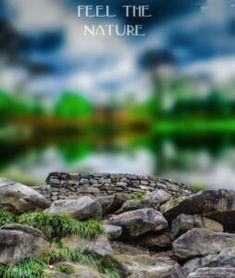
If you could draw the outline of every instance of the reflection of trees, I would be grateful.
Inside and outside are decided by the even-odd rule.
[[[70,163],[78,162],[84,159],[90,154],[92,153],[93,147],[91,143],[84,141],[79,141],[79,140],[76,142],[68,142],[62,143],[58,145],[57,146],[59,152],[62,156],[65,162]]]

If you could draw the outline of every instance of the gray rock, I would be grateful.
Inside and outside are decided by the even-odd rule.
[[[40,193],[33,189],[29,187],[19,183],[17,183],[7,179],[0,179],[0,210],[7,210],[16,213],[21,213],[31,211],[48,208],[50,206],[50,202],[41,195]]]
[[[220,190],[209,190],[201,192],[194,194],[172,207],[165,208],[164,216],[170,221],[176,218],[180,213],[189,214],[200,214],[204,216],[214,220],[222,224],[225,230],[231,230],[235,228],[235,222],[230,220],[235,217],[235,190]]]
[[[159,211],[155,210],[151,208],[144,208],[146,209],[141,209],[137,210],[129,211],[119,215],[113,216],[113,217],[109,219],[109,223],[113,225],[121,226],[123,230],[123,236],[128,237],[136,237],[144,234],[150,231],[159,231],[164,229],[168,227],[168,224],[166,220]]]
[[[194,272],[189,275],[188,274],[188,278],[234,278],[235,276],[235,268],[201,268],[199,269],[198,269]]]
[[[186,263],[183,267],[183,272],[187,275],[193,272],[197,269],[207,267],[224,267],[228,268],[233,267],[235,266],[235,247],[233,248],[229,248],[222,250],[219,254],[213,255],[208,255],[204,257],[201,257],[193,259],[187,262]]]
[[[218,232],[214,232],[204,229],[194,228],[181,236],[173,242],[173,250],[175,257],[181,260],[185,260],[210,254],[214,254],[218,253],[224,249],[231,247],[235,247],[235,234],[223,233]]]
[[[82,251],[87,251],[102,257],[112,255],[113,251],[111,247],[107,238],[103,235],[99,235],[92,239],[85,239],[79,236],[69,236],[62,239],[61,242],[67,246]]]
[[[123,277],[134,278],[146,278],[150,277],[163,278],[185,278],[184,274],[183,274],[180,266],[175,262],[169,258],[165,257],[157,257],[159,258],[143,255],[132,256],[124,255],[115,255],[114,258],[119,266],[120,272],[123,273]]]
[[[57,213],[68,214],[79,220],[94,219],[100,219],[102,216],[102,210],[101,206],[99,202],[93,198],[88,196],[84,196],[77,199],[58,200],[58,201],[53,202],[51,206],[47,211],[48,212],[53,213]]]
[[[104,225],[104,231],[106,235],[107,235],[109,239],[113,240],[119,238],[121,236],[122,232],[122,228],[118,226],[110,225]]]
[[[175,238],[186,232],[194,228],[204,228],[212,231],[219,232],[223,232],[223,226],[219,223],[215,221],[205,217],[203,217],[199,215],[189,215],[181,214],[177,216],[177,218],[172,221],[172,232]]]
[[[118,214],[133,210],[135,210],[145,208],[153,208],[157,209],[158,208],[158,204],[154,203],[150,200],[127,200],[122,206],[116,213]]]
[[[151,192],[147,192],[145,196],[145,199],[149,200],[154,203],[157,204],[161,205],[166,202],[170,200],[171,198],[171,194],[169,194],[169,193],[165,191],[160,189],[161,190],[156,190]]]
[[[0,263],[7,265],[15,264],[23,260],[28,257],[34,256],[38,256],[45,252],[49,250],[49,244],[44,238],[42,234],[39,230],[27,226],[16,224],[12,224],[10,225],[6,225],[0,228]]]

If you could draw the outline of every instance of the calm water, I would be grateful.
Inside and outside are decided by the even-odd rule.
[[[197,187],[208,187],[219,188],[217,187],[235,188],[235,136],[230,135],[216,136],[193,137],[187,138],[187,135],[178,137],[162,138],[148,134],[128,134],[110,135],[106,136],[60,136],[56,136],[41,138],[41,136],[33,139],[8,142],[4,141],[1,142],[1,152],[0,175],[29,184],[43,184],[49,172],[54,171],[87,172],[114,172],[144,174],[163,176],[178,180]]]

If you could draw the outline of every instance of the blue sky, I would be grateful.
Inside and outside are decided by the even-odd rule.
[[[215,60],[220,60],[220,67],[224,65],[223,76],[227,76],[224,71],[231,69],[235,50],[235,0],[229,0],[145,0],[136,0],[134,4],[145,4],[150,6],[153,17],[146,20],[130,19],[125,18],[120,10],[122,4],[129,4],[134,2],[127,0],[118,1],[60,0],[1,0],[1,33],[0,60],[4,73],[0,79],[0,86],[13,90],[20,87],[30,95],[47,95],[53,98],[57,97],[63,90],[75,90],[98,102],[103,102],[111,93],[123,100],[128,93],[135,94],[137,99],[143,99],[151,89],[147,74],[140,66],[138,61],[148,50],[167,50],[177,58],[179,68],[185,67],[198,68],[200,64],[209,71]],[[107,37],[83,38],[83,24],[102,24],[102,20],[92,22],[85,18],[77,18],[77,4],[109,4],[111,9],[119,16],[111,22],[120,25],[142,23],[145,27],[146,37],[135,39],[131,38]],[[213,75],[220,75],[219,70]]]

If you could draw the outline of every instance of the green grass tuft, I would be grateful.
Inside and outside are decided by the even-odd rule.
[[[45,257],[45,262],[48,264],[53,264],[64,261],[69,260],[83,264],[96,269],[100,272],[106,275],[110,278],[120,278],[120,276],[118,272],[114,267],[110,259],[106,257],[100,259],[91,254],[87,252],[83,252],[67,247],[60,243],[57,243],[53,251]]]
[[[10,212],[4,211],[0,211],[0,226],[4,226],[3,225],[11,223],[16,222],[16,217],[12,214]]]
[[[75,268],[73,266],[66,263],[58,263],[57,265],[56,263],[55,269],[60,272],[67,274],[73,274],[75,272]]]
[[[144,198],[144,193],[140,192],[134,192],[133,194],[132,192],[131,198],[134,200],[143,200]]]
[[[103,232],[103,226],[99,221],[95,220],[90,220],[82,222],[74,219],[66,215],[55,214],[44,212],[35,212],[33,213],[27,213],[22,215],[18,217],[18,222],[22,224],[28,225],[41,230],[44,234],[49,240],[55,239],[57,240],[68,235],[79,235],[87,239],[91,239],[97,235]]]
[[[44,276],[44,272],[46,268],[46,264],[42,261],[38,259],[34,258],[28,258],[23,261],[14,265],[10,266],[0,265],[0,277],[5,278],[43,278]]]

